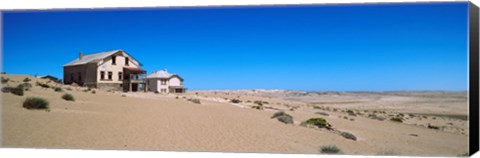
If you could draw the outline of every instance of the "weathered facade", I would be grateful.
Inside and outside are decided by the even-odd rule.
[[[183,78],[176,74],[171,74],[166,70],[162,70],[155,72],[147,76],[146,81],[148,91],[153,91],[163,93],[184,93],[186,89],[183,84]]]
[[[70,84],[75,83],[81,86],[91,87],[110,90],[131,91],[146,91],[144,79],[146,75],[146,71],[141,69],[141,63],[122,50],[114,50],[110,51],[92,54],[84,56],[81,51],[78,58],[64,65],[64,74],[63,78],[65,84]]]

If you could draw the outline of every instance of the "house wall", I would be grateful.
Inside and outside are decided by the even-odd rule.
[[[83,85],[85,80],[86,72],[86,65],[78,65],[76,66],[70,66],[64,67],[64,76],[63,76],[65,85],[66,84],[71,84],[74,82],[80,85]],[[72,78],[73,75],[73,80]],[[78,77],[81,76],[80,78]]]
[[[85,76],[84,85],[90,87],[97,87],[97,79],[96,81],[97,75],[97,64],[95,63],[89,63],[91,64],[86,64],[85,69],[86,69],[85,74]]]
[[[181,84],[182,86],[181,81],[178,77],[174,76],[175,77],[170,78],[168,82],[169,85],[172,86],[181,86]]]
[[[160,92],[162,92],[161,89],[166,89],[166,92],[168,92],[168,86],[169,84],[167,79],[158,79],[157,82],[157,86],[158,84],[157,90]],[[166,84],[164,85],[161,84],[161,80],[165,80],[166,82]]]
[[[174,93],[170,91],[169,86],[181,86],[182,84],[181,80],[177,77],[173,77],[169,79],[151,78],[147,79],[148,89],[150,91],[155,91],[162,92],[162,89],[165,89],[165,92],[168,93]],[[166,84],[164,85],[161,84],[161,80],[165,80]]]
[[[159,91],[157,81],[159,79],[147,79],[147,87],[148,89],[146,90],[151,91],[157,91],[157,89],[160,93],[160,89]]]
[[[119,80],[119,76],[118,73],[121,72],[124,76],[123,67],[138,68],[140,67],[138,62],[137,62],[125,53],[121,52],[115,54],[116,58],[116,63],[114,66],[112,63],[112,59],[113,58],[109,57],[98,63],[97,78],[98,79],[96,79],[98,83],[117,83],[119,84],[123,82]],[[106,72],[104,76],[105,80],[101,80],[101,71],[102,71]],[[112,79],[108,81],[108,72],[112,72]],[[129,59],[129,64],[125,66],[125,61],[127,56]],[[122,75],[122,77],[123,80],[123,76]]]

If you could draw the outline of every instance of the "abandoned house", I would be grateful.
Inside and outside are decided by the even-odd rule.
[[[75,83],[81,86],[93,87],[96,88],[109,90],[130,91],[136,92],[137,91],[147,91],[144,79],[146,76],[146,71],[140,68],[142,64],[123,50],[114,50],[86,55],[84,56],[81,51],[78,58],[64,65],[63,64],[64,70],[63,79],[65,84],[70,84]]]
[[[151,91],[163,93],[183,93],[185,92],[185,88],[183,84],[183,78],[176,74],[171,74],[166,70],[161,70],[153,73],[147,76],[146,79],[147,86],[149,91]]]

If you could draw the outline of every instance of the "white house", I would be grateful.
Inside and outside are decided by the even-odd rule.
[[[146,77],[146,82],[148,90],[151,91],[163,93],[181,93],[185,92],[185,88],[183,85],[183,78],[182,78],[176,74],[170,74],[166,69],[164,70],[157,71],[151,74]]]

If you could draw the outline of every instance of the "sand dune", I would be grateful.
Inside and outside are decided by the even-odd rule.
[[[48,81],[23,75],[3,75],[11,79],[5,86],[15,86],[27,77],[31,78],[33,87],[22,96],[2,92],[2,147],[107,149],[187,151],[242,152],[280,153],[298,153],[319,154],[320,146],[335,145],[347,154],[361,154],[376,155],[382,153],[405,155],[454,156],[468,151],[468,121],[450,115],[467,115],[467,102],[461,93],[416,93],[412,92],[392,93],[315,93],[278,90],[194,91],[183,94],[128,93],[110,92],[95,89],[96,93],[84,92],[85,88],[72,87],[63,85],[56,85],[64,88],[65,92],[56,92],[51,89],[41,88],[33,83]],[[306,128],[299,125],[303,121],[313,117],[323,117],[336,129],[349,132],[358,137],[357,141],[350,140],[323,129]],[[50,110],[28,110],[22,107],[22,103],[28,96],[35,96],[47,99],[50,103]],[[280,109],[293,116],[295,124],[284,124],[270,117]],[[390,115],[396,116],[401,113],[405,116],[405,123],[389,121]],[[263,110],[252,109],[256,100],[268,102]],[[64,100],[60,97],[66,92],[72,94],[76,98],[74,102]],[[375,111],[376,115],[385,117],[384,122],[367,117]],[[200,98],[201,104],[191,103],[188,98]],[[349,116],[345,110],[354,110],[358,116]],[[442,128],[438,130],[427,128],[428,123]],[[326,112],[329,116],[320,116],[314,112]],[[230,103],[231,99],[240,99],[241,103]]]

